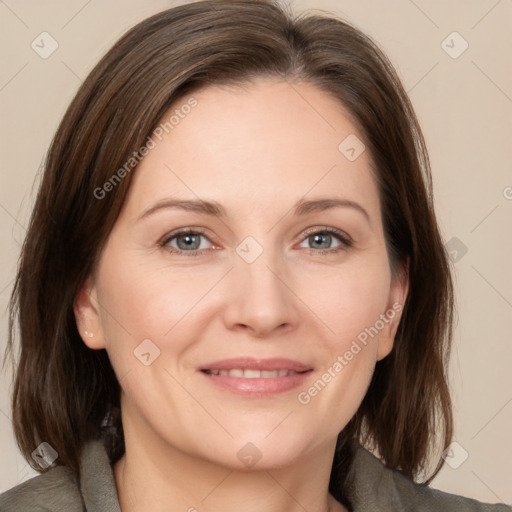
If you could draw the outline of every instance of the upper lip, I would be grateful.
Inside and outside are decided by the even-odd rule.
[[[217,361],[201,366],[199,370],[220,370],[243,369],[248,369],[266,371],[287,370],[297,372],[304,372],[312,369],[313,368],[300,362],[285,358],[269,358],[265,359],[249,357],[239,357]]]

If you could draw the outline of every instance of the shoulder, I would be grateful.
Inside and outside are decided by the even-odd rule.
[[[444,492],[413,482],[401,473],[387,468],[381,461],[368,451],[358,445],[346,482],[346,492],[353,506],[354,512],[374,510],[382,512],[390,512],[400,510],[406,510],[412,512],[426,512],[444,510],[450,510],[450,512],[512,512],[512,507],[502,504],[487,504],[479,502],[473,499]]]
[[[0,512],[84,512],[84,506],[75,475],[69,468],[62,466],[57,466],[40,475],[18,485],[0,495]]]
[[[96,440],[84,444],[80,459],[80,480],[70,468],[63,466],[57,466],[42,474],[11,489],[0,495],[0,512],[86,512],[121,512],[117,498],[117,494],[113,472],[106,450],[102,442]]]

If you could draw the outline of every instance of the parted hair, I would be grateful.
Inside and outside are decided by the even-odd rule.
[[[156,14],[131,28],[94,67],[68,107],[48,150],[44,170],[21,254],[9,309],[9,337],[5,361],[11,360],[15,374],[12,396],[14,434],[21,451],[34,470],[43,471],[30,456],[40,442],[48,442],[58,454],[56,464],[68,466],[78,473],[81,449],[88,440],[103,438],[113,464],[125,451],[120,409],[120,387],[105,350],[90,350],[78,334],[73,305],[79,289],[95,269],[102,250],[126,198],[136,167],[100,199],[97,192],[145,143],[171,105],[195,91],[213,85],[244,85],[259,77],[311,83],[340,102],[362,134],[379,190],[386,242],[392,270],[408,269],[409,290],[391,354],[377,363],[369,388],[356,414],[339,435],[331,473],[330,492],[343,502],[343,481],[354,441],[379,454],[386,466],[400,471],[415,481],[430,482],[444,464],[440,454],[451,442],[453,424],[447,372],[450,352],[454,306],[451,270],[434,212],[430,164],[421,130],[409,99],[390,61],[371,38],[332,13],[310,12],[295,14],[276,0],[209,0],[181,5]]]

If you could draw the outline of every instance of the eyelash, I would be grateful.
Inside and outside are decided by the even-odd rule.
[[[309,237],[316,234],[327,234],[334,235],[340,243],[338,247],[327,249],[321,249],[305,248],[305,250],[312,254],[330,254],[337,253],[353,246],[353,240],[345,233],[337,229],[325,226],[320,228],[316,227],[306,231],[306,232],[301,240],[301,243]],[[167,245],[170,241],[181,235],[201,235],[208,239],[206,235],[206,231],[199,228],[183,228],[174,232],[173,232],[163,238],[159,245],[170,253],[191,256],[199,256],[206,250],[202,249],[197,249],[189,251],[171,248]]]

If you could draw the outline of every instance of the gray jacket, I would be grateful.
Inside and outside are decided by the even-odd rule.
[[[98,441],[91,441],[84,448],[81,461],[82,478],[79,484],[69,468],[58,466],[7,491],[0,495],[0,512],[121,512],[118,500],[112,468],[103,444]],[[387,468],[369,452],[359,447],[350,468],[347,478],[347,496],[353,505],[353,512],[425,512],[430,511],[453,512],[512,512],[512,507],[501,504],[483,504],[471,499],[446,493],[412,482],[400,473]]]

